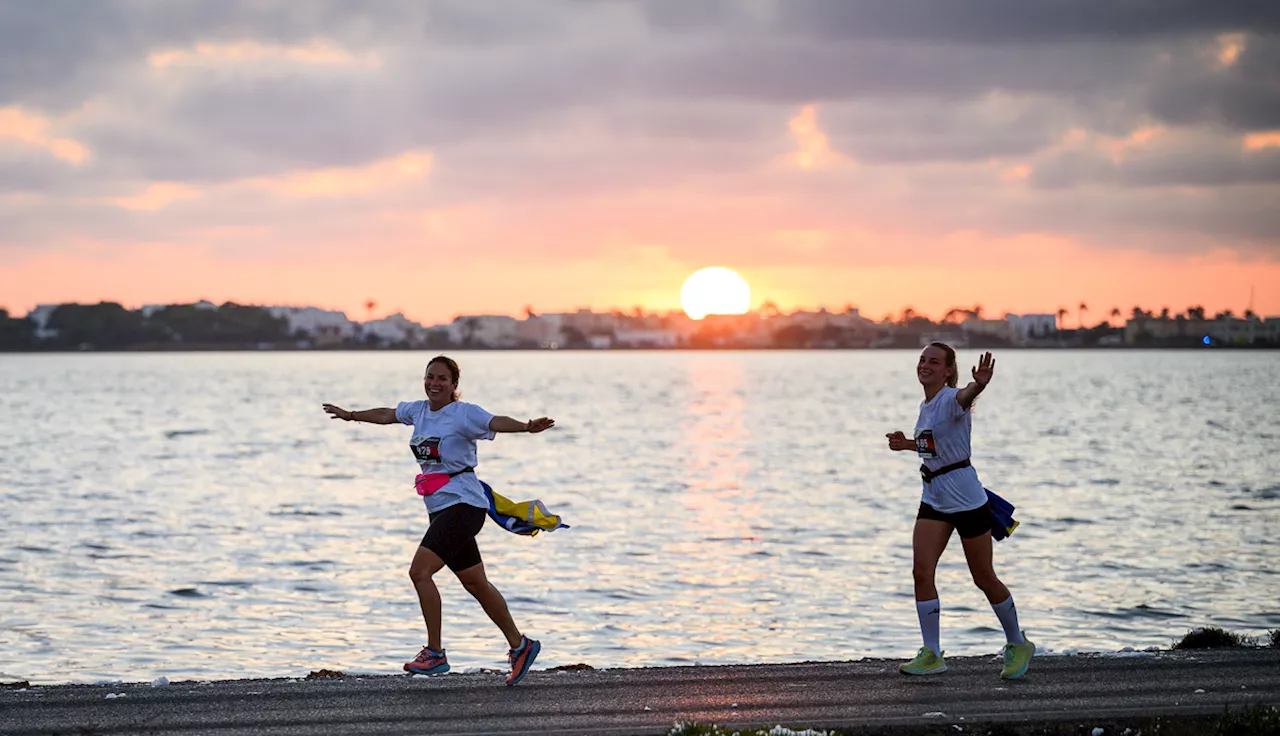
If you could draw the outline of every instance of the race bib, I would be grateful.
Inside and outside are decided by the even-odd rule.
[[[416,460],[423,465],[443,465],[439,449],[441,438],[437,437],[413,437],[410,446]]]
[[[933,429],[925,429],[923,430],[917,430],[915,437],[916,450],[921,457],[937,457],[937,452]]]

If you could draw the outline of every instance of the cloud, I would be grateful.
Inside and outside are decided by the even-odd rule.
[[[175,67],[236,64],[248,66],[261,64],[286,62],[322,66],[357,66],[373,69],[381,67],[381,61],[377,53],[369,52],[358,55],[329,43],[317,41],[302,45],[265,44],[254,41],[243,41],[236,43],[197,43],[192,48],[166,50],[153,52],[147,56],[148,65],[158,69],[167,69]]]
[[[0,141],[7,139],[12,140],[47,151],[51,155],[63,161],[73,164],[81,164],[90,158],[92,152],[82,143],[71,138],[57,137],[50,133],[51,124],[47,119],[39,115],[27,112],[18,107],[0,107]]]
[[[796,144],[796,151],[788,156],[787,161],[801,170],[817,170],[850,163],[848,159],[832,149],[827,136],[818,126],[816,108],[812,105],[805,105],[787,124]]]
[[[1171,131],[1161,126],[1144,126],[1123,137],[1100,136],[1076,129],[1066,135],[1056,150],[1039,157],[1032,167],[1031,183],[1038,187],[1057,188],[1105,184],[1123,187],[1217,187],[1243,184],[1280,183],[1280,151],[1261,144],[1270,139],[1257,135],[1240,138],[1229,134],[1207,131]]]
[[[355,168],[332,168],[319,170],[296,172],[274,177],[255,178],[232,184],[233,187],[256,189],[282,197],[299,199],[338,198],[369,194],[406,183],[424,180],[431,168],[432,160],[430,153],[422,151],[410,151],[390,159]]]
[[[1188,33],[1216,33],[1250,29],[1273,32],[1280,31],[1280,12],[1268,0],[1249,0],[1207,3],[1196,0],[1167,0],[1157,3],[1134,0],[1041,0],[1032,4],[1013,0],[973,0],[963,3],[936,2],[932,0],[849,0],[841,3],[824,0],[786,0],[775,5],[780,28],[820,38],[913,40],[1008,44],[1089,42],[1120,43],[1133,39],[1158,38]]]
[[[1269,148],[1280,148],[1280,130],[1273,130],[1269,131],[1255,132],[1244,135],[1242,140],[1242,144],[1245,150],[1252,151]]]
[[[161,209],[176,201],[198,198],[201,194],[200,190],[184,185],[171,182],[159,182],[150,185],[140,194],[127,197],[117,197],[111,202],[124,209],[150,212]]]
[[[1109,0],[978,0],[960,4],[914,0],[706,0],[702,2],[374,2],[329,0],[292,4],[121,1],[78,3],[0,3],[0,109],[12,116],[0,125],[6,248],[55,249],[88,231],[108,242],[139,240],[252,248],[269,258],[300,243],[407,234],[498,258],[523,246],[586,257],[620,241],[664,244],[695,238],[708,253],[743,252],[762,263],[792,248],[809,259],[869,259],[894,238],[924,240],[968,230],[1003,237],[1031,231],[1109,248],[1188,252],[1206,244],[1279,253],[1280,235],[1267,207],[1276,200],[1276,131],[1280,131],[1280,20],[1274,3]]]

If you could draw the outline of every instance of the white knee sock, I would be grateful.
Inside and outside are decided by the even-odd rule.
[[[1018,621],[1017,612],[1012,595],[1002,603],[992,604],[993,609],[1000,621],[1009,644],[1020,645],[1025,642]]]
[[[916,607],[924,645],[940,656],[942,653],[940,649],[940,599],[935,599],[927,601],[916,601]]]

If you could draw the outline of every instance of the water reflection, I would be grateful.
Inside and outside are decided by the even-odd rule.
[[[362,354],[9,356],[0,362],[0,392],[24,396],[0,431],[6,471],[0,506],[0,673],[37,681],[277,676],[323,667],[392,673],[421,645],[422,623],[405,570],[427,520],[405,480],[414,472],[396,429],[326,423],[317,402],[347,395],[379,403],[419,392],[423,355]],[[466,356],[469,399],[504,412],[554,415],[563,428],[541,437],[506,437],[483,448],[486,478],[519,496],[542,497],[575,527],[531,540],[488,527],[479,541],[490,570],[523,626],[546,638],[542,666],[587,662],[598,667],[911,655],[919,639],[911,600],[910,529],[919,490],[911,458],[884,451],[883,432],[910,423],[919,401],[907,352],[476,354]],[[1256,635],[1277,627],[1273,541],[1280,533],[1280,458],[1270,447],[1280,428],[1280,364],[1267,354],[1053,353],[1001,355],[1005,383],[982,399],[974,440],[984,479],[1019,504],[1020,531],[997,549],[997,563],[1038,643],[1049,649],[1166,646],[1191,626],[1218,625]],[[970,581],[958,550],[940,566],[949,653],[990,653],[1000,646],[989,607]],[[505,646],[474,601],[451,580],[445,584],[447,639],[457,667],[502,667]],[[46,406],[76,404],[78,433],[97,440],[77,446],[78,465],[65,463],[65,423]],[[1097,443],[1097,437],[1159,437],[1161,445]]]

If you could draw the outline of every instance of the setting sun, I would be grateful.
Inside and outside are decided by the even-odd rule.
[[[693,273],[685,282],[681,291],[681,303],[684,310],[691,319],[699,320],[710,314],[742,314],[747,312],[750,306],[750,287],[740,275],[730,269],[722,267],[708,267]]]

